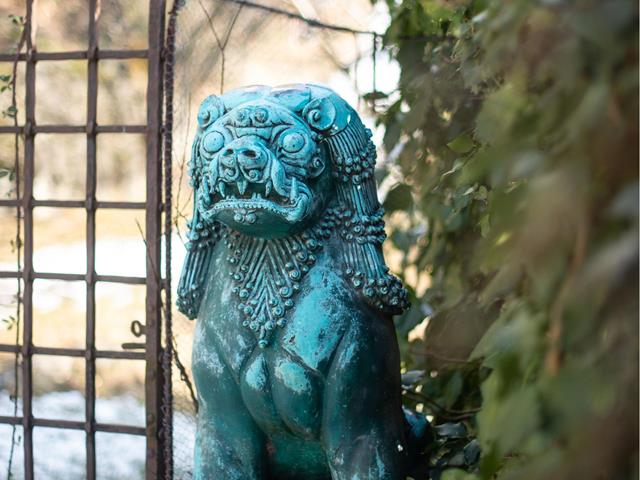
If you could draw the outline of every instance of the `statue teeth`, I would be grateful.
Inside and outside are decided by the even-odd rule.
[[[240,194],[240,195],[244,195],[248,185],[248,182],[244,179],[240,179],[237,183],[238,190]]]
[[[218,188],[222,197],[226,197],[226,185],[223,181],[218,184]]]
[[[268,180],[267,181],[265,187],[265,197],[268,197],[271,191],[272,185],[272,183],[270,179]]]
[[[285,197],[287,193],[286,188],[286,174],[282,165],[278,162],[274,162],[272,165],[271,180],[273,182],[273,186],[276,192],[282,196]]]
[[[298,182],[296,177],[292,177],[289,199],[292,203],[295,202],[296,199],[298,195]]]

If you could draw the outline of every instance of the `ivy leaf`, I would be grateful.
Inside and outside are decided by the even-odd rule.
[[[472,150],[475,144],[471,136],[467,133],[463,133],[458,136],[447,144],[450,149],[456,153],[461,154],[467,153]]]
[[[398,210],[408,210],[413,202],[411,194],[411,189],[408,185],[402,184],[398,184],[390,190],[387,195],[383,204],[384,208],[387,213],[391,213]]]
[[[17,114],[17,109],[15,106],[11,105],[4,111],[3,112],[3,116],[11,118],[15,118]]]
[[[440,477],[440,480],[476,480],[479,478],[477,475],[471,474],[461,469],[448,469],[444,471]]]
[[[443,423],[445,424],[438,425],[434,427],[436,431],[438,436],[442,437],[453,438],[466,438],[468,435],[467,429],[463,423]]]
[[[423,378],[425,374],[425,370],[413,370],[409,371],[401,375],[401,382],[403,387],[408,388],[416,384]]]
[[[479,459],[481,451],[479,443],[477,439],[473,439],[464,447],[463,452],[466,465],[472,465],[476,464]]]
[[[386,93],[381,91],[374,91],[366,93],[362,96],[363,99],[367,101],[383,99],[387,98],[390,96]]]

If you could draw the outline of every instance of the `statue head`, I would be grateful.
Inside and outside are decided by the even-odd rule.
[[[398,279],[389,274],[383,258],[381,246],[385,238],[382,208],[379,204],[373,172],[377,152],[371,140],[371,133],[362,123],[358,115],[342,98],[326,87],[304,84],[275,87],[255,86],[232,91],[220,96],[209,96],[202,102],[198,114],[198,130],[193,144],[190,171],[194,193],[194,217],[190,225],[188,248],[194,253],[187,257],[179,290],[179,307],[192,318],[197,314],[208,261],[216,235],[225,229],[252,237],[267,239],[277,239],[319,229],[317,234],[344,243],[339,250],[342,271],[346,279],[374,306],[388,313],[398,313],[407,306],[406,293]]]
[[[230,228],[250,235],[270,238],[286,236],[305,229],[323,212],[333,194],[332,164],[326,140],[348,121],[351,109],[330,90],[320,87],[289,86],[280,88],[252,87],[230,92],[222,96],[210,96],[203,101],[198,114],[199,131],[194,142],[192,172],[196,189],[196,206],[202,219],[208,223],[217,221]]]

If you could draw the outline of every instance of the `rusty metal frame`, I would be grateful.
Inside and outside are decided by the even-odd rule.
[[[27,0],[25,21],[26,51],[17,55],[13,53],[0,53],[0,62],[24,62],[26,87],[25,106],[25,124],[18,126],[0,126],[0,134],[21,134],[24,140],[23,198],[0,200],[0,207],[22,207],[24,224],[23,249],[23,271],[0,271],[0,278],[22,279],[24,283],[22,340],[20,345],[0,344],[0,351],[20,355],[22,362],[22,416],[0,416],[0,424],[21,425],[23,429],[24,469],[26,480],[34,479],[33,428],[38,427],[84,430],[86,439],[86,475],[89,480],[96,479],[95,433],[103,432],[146,436],[146,476],[148,480],[162,478],[165,472],[164,439],[171,437],[161,430],[163,415],[170,415],[171,406],[164,406],[163,397],[161,293],[164,283],[161,277],[162,174],[161,165],[163,44],[164,40],[165,0],[149,0],[148,50],[100,50],[97,41],[98,15],[97,0],[89,0],[89,35],[87,51],[50,52],[42,53],[36,51],[33,23],[33,14],[37,0]],[[83,281],[86,285],[86,336],[84,349],[44,347],[33,345],[33,284],[36,279]],[[86,133],[87,176],[85,200],[50,200],[33,198],[35,136],[40,133]],[[86,209],[86,274],[47,273],[33,271],[33,210],[37,207],[56,207]],[[144,351],[115,351],[97,350],[95,344],[95,287],[98,282],[146,285],[146,339]],[[96,200],[96,138],[101,133],[146,134],[146,202],[105,202]],[[99,275],[95,272],[96,232],[96,211],[103,208],[144,210],[146,217],[145,243],[147,248],[146,277]],[[33,354],[85,358],[85,422],[34,418],[32,407],[33,385],[32,360]],[[39,61],[86,60],[88,65],[87,125],[37,125],[35,116],[36,65]],[[148,60],[147,109],[147,125],[97,125],[98,64],[102,59],[141,59]],[[135,360],[145,361],[145,427],[97,423],[95,417],[95,361],[100,358]]]

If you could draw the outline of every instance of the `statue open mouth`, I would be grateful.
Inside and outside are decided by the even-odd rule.
[[[308,187],[293,176],[289,178],[280,175],[278,179],[269,178],[259,183],[250,183],[243,178],[231,183],[223,180],[218,179],[214,187],[211,183],[211,177],[205,175],[202,179],[202,186],[198,200],[199,209],[206,221],[219,220],[224,222],[231,219],[236,223],[250,225],[256,223],[261,215],[274,215],[292,224],[299,222],[306,215],[311,199],[311,193]]]

